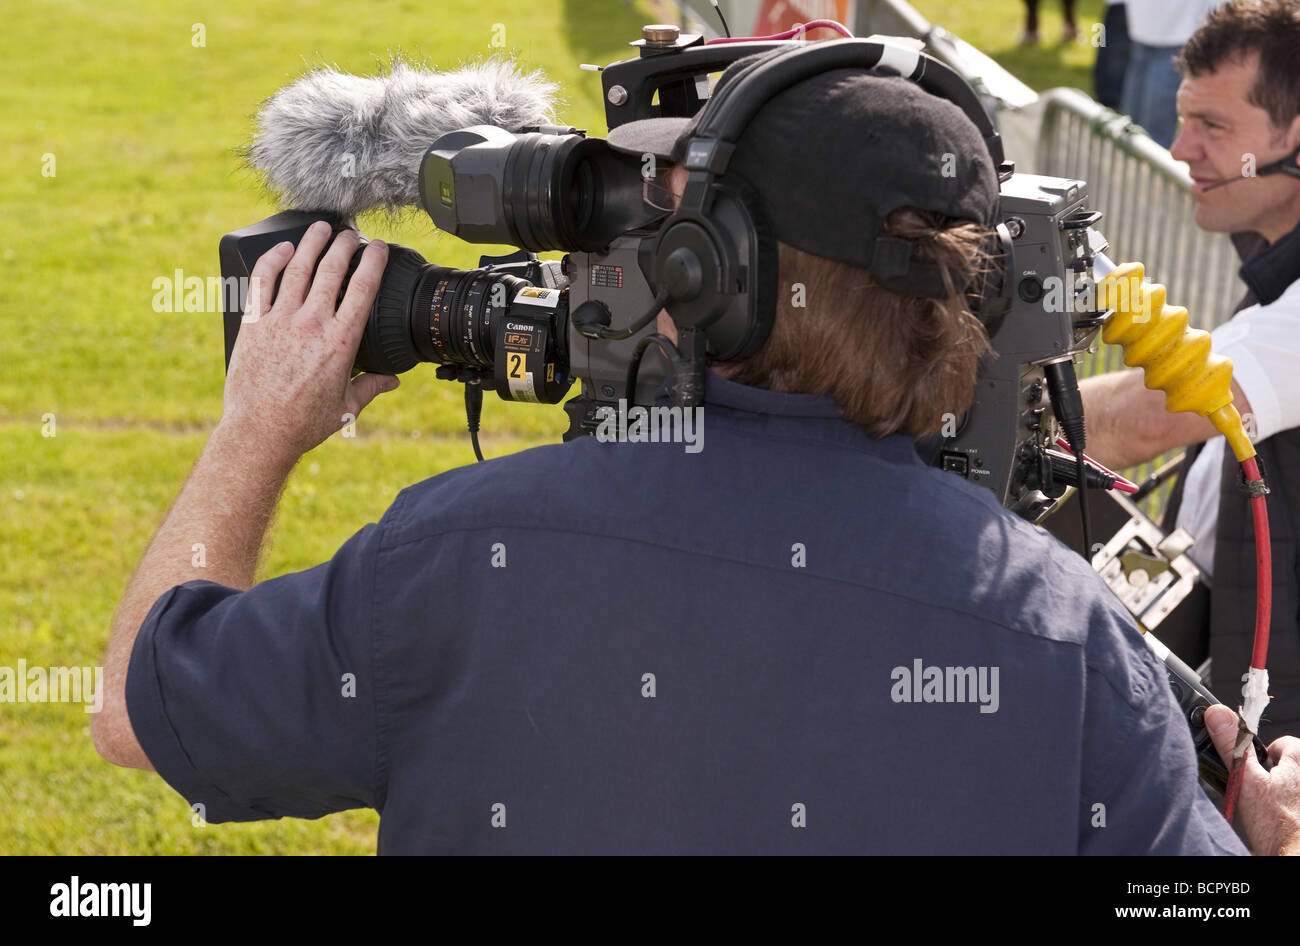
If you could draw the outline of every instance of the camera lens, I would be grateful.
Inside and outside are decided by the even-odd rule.
[[[463,271],[428,265],[415,288],[412,303],[412,338],[423,360],[446,364],[466,365],[491,370],[495,359],[494,337],[509,301],[528,283],[516,277],[477,270]]]
[[[461,367],[494,382],[504,398],[554,402],[568,389],[564,331],[567,320],[567,292],[534,288],[528,280],[490,267],[462,271],[427,263],[415,250],[390,244],[389,259],[359,347],[354,367],[360,371],[399,374],[422,362]],[[351,261],[349,279],[362,258],[360,250]]]
[[[446,134],[433,143],[422,164],[420,184],[423,205],[440,230],[472,242],[507,244],[531,251],[597,252],[623,233],[649,225],[663,217],[664,211],[647,205],[642,198],[641,164],[638,157],[613,151],[603,140],[572,134],[529,132],[517,134],[490,127],[478,127]]]

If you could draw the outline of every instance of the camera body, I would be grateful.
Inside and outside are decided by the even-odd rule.
[[[1005,506],[1033,523],[1043,518],[1074,481],[1063,454],[1056,449],[1061,428],[1053,406],[1045,370],[1048,365],[1066,363],[1090,349],[1106,313],[1092,310],[1096,295],[1091,273],[1093,257],[1108,246],[1093,224],[1101,215],[1088,210],[1086,182],[1016,173],[1001,184],[1000,217],[1013,238],[1015,253],[1003,272],[1011,302],[1000,322],[990,333],[994,354],[982,362],[972,407],[928,445],[928,460],[942,468],[992,490]]]

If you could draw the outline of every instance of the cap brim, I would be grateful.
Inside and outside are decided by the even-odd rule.
[[[674,153],[675,147],[695,119],[685,117],[645,119],[624,124],[612,129],[607,136],[606,140],[610,148],[620,152],[639,155],[650,154],[666,160],[677,160]]]

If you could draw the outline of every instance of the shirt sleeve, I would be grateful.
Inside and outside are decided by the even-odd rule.
[[[210,822],[261,820],[287,816],[313,818],[344,809],[381,806],[373,653],[374,573],[381,526],[370,524],[347,541],[330,561],[307,570],[268,580],[242,592],[208,581],[192,581],[170,589],[155,602],[136,637],[126,678],[126,706],[136,738],[160,776]]]
[[[1197,774],[1198,766],[1190,731],[1177,704],[1162,664],[1139,638],[1136,627],[1114,628],[1105,637],[1120,644],[1120,653],[1113,656],[1126,665],[1126,673],[1107,672],[1102,666],[1111,655],[1088,668],[1084,736],[1084,760],[1080,820],[1080,853],[1118,855],[1194,855],[1249,854],[1247,849],[1201,789]],[[1122,617],[1112,614],[1111,621],[1122,622]]]
[[[1281,431],[1300,426],[1300,333],[1296,332],[1297,319],[1300,315],[1300,297],[1289,291],[1271,305],[1247,308],[1211,332],[1214,352],[1233,360],[1233,375],[1250,403],[1256,426],[1255,441],[1261,441]]]

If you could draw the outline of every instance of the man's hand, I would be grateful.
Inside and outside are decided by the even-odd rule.
[[[221,429],[271,464],[287,468],[357,415],[379,393],[397,388],[399,381],[391,375],[363,374],[349,381],[350,369],[387,261],[388,247],[380,241],[370,242],[336,312],[335,304],[350,261],[359,244],[359,235],[351,229],[339,232],[312,279],[312,271],[331,234],[330,224],[320,221],[309,228],[294,253],[291,243],[283,243],[264,253],[253,269],[244,319],[232,353],[226,384]],[[285,273],[273,305],[268,305],[278,275]]]
[[[1274,768],[1265,771],[1252,750],[1246,753],[1241,791],[1237,805],[1237,814],[1254,853],[1258,855],[1300,854],[1300,738],[1285,736],[1274,741],[1267,751]],[[1231,769],[1231,756],[1237,733],[1237,715],[1226,705],[1214,705],[1205,710],[1205,724],[1222,759]]]
[[[147,769],[153,767],[136,736],[126,705],[126,676],[136,636],[152,605],[170,588],[199,578],[241,590],[251,587],[263,538],[287,475],[299,458],[343,425],[345,413],[354,416],[380,392],[398,386],[394,376],[362,374],[349,382],[350,368],[387,260],[387,246],[377,242],[368,246],[336,313],[339,288],[360,239],[353,230],[340,232],[311,281],[312,269],[332,230],[320,222],[307,231],[295,255],[287,242],[265,253],[253,268],[245,320],[233,350],[225,391],[223,416],[133,575],[117,611],[106,656],[103,706],[92,722],[92,738],[101,755],[115,764]],[[281,270],[285,274],[273,307],[266,304]],[[196,560],[194,550],[203,549],[203,560]]]

